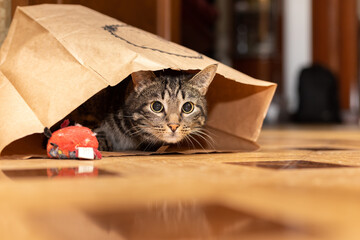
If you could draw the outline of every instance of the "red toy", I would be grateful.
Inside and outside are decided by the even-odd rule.
[[[47,128],[45,128],[44,133],[49,138],[47,146],[47,154],[50,158],[65,159],[101,159],[101,154],[98,150],[98,143],[97,139],[95,135],[89,128],[78,125],[73,126],[69,126],[69,120],[65,120],[60,129],[51,134],[50,130]]]

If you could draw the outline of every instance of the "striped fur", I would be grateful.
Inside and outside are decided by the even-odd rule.
[[[99,149],[105,151],[146,150],[152,150],[164,144],[172,144],[180,142],[190,134],[200,128],[205,124],[207,113],[205,93],[215,74],[217,66],[211,65],[194,76],[184,75],[174,75],[162,74],[156,77],[152,72],[139,72],[132,75],[132,80],[129,84],[127,94],[125,94],[123,104],[115,111],[111,113],[102,121],[100,126],[94,130],[97,134],[99,142]],[[182,109],[183,105],[188,102],[194,103],[194,110],[190,113],[185,113]],[[162,112],[156,112],[151,108],[151,104],[155,101],[160,102],[163,106]]]

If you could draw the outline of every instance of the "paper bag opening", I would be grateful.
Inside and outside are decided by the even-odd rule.
[[[156,36],[84,7],[71,5],[50,5],[49,4],[17,8],[10,30],[0,52],[0,115],[4,117],[0,118],[0,150],[2,154],[12,152],[7,149],[14,149],[19,140],[29,135],[42,132],[45,127],[52,126],[97,93],[108,86],[117,86],[131,73],[144,70],[180,69],[184,71],[197,71],[217,62],[182,46],[167,41]],[[216,150],[241,150],[256,149],[247,147],[255,143],[259,135],[263,121],[275,90],[276,84],[256,80],[218,62],[217,74],[207,93],[209,111],[207,129],[222,137],[216,138]],[[229,145],[238,142],[246,142],[244,149],[241,144]],[[30,146],[33,141],[26,141]],[[230,140],[225,140],[228,135]],[[6,150],[2,151],[7,146]]]
[[[162,152],[184,152],[235,151],[245,151],[254,150],[258,148],[253,138],[258,137],[250,135],[257,129],[261,127],[263,117],[256,111],[262,111],[261,107],[262,103],[258,98],[265,97],[272,94],[263,89],[259,88],[254,88],[248,85],[240,84],[217,75],[210,86],[207,94],[208,110],[208,121],[204,128],[204,135],[200,136],[192,135],[188,140],[184,140],[177,144],[171,145]],[[118,101],[122,99],[130,79],[130,76],[114,87],[109,87],[103,90],[90,99],[66,117],[73,121],[92,128],[96,128],[96,122],[102,121],[109,112],[114,111],[107,101],[111,99]],[[181,71],[169,71],[174,75],[184,74]],[[156,71],[156,75],[165,71],[169,72],[168,68],[160,71]],[[244,133],[249,134],[248,139],[242,137]],[[200,70],[196,71],[190,71],[194,74]],[[110,107],[110,111],[103,110]],[[90,115],[88,109],[92,109]],[[251,121],[251,125],[246,123]],[[108,94],[113,96],[109,98]]]

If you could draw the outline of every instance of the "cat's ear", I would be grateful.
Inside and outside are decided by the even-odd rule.
[[[205,95],[207,91],[209,86],[216,74],[217,69],[218,65],[216,64],[212,64],[214,65],[210,65],[201,71],[197,73],[194,77],[189,80],[189,83],[199,90],[202,95]]]
[[[154,81],[156,77],[154,73],[151,71],[139,71],[131,74],[134,90],[138,92],[145,88],[149,85]]]

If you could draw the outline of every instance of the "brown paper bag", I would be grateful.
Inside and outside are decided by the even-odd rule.
[[[38,153],[40,147],[39,138],[44,128],[52,126],[92,96],[109,85],[115,86],[133,72],[144,70],[157,70],[168,69],[197,71],[217,62],[198,53],[131,26],[82,6],[74,5],[38,5],[17,8],[16,12],[7,37],[0,51],[0,151],[4,154]],[[217,74],[207,94],[209,109],[207,127],[216,133],[213,150],[245,150],[254,149],[254,144],[259,135],[262,124],[276,87],[273,83],[256,80],[220,63],[219,64]],[[166,151],[175,151],[171,148]]]

